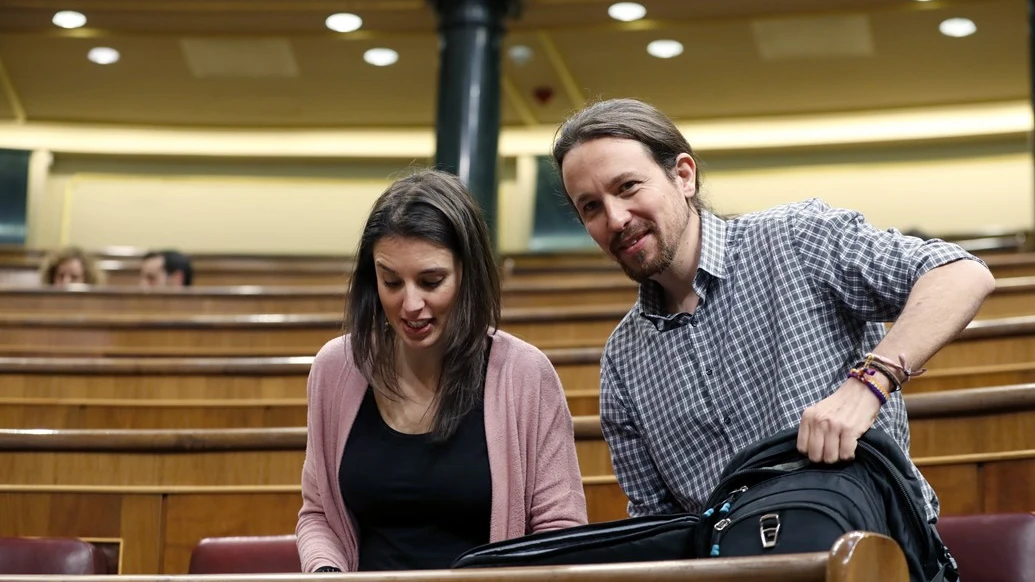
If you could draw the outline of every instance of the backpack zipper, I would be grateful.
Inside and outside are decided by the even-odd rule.
[[[790,503],[786,504],[781,504],[774,507],[767,508],[764,513],[773,513],[784,510],[791,509],[803,509],[822,513],[836,523],[847,532],[853,529],[851,525],[842,517],[822,505],[808,505],[800,503]],[[756,517],[757,513],[741,516],[734,519],[729,518],[725,518],[716,523],[713,529],[710,556],[715,557],[720,556],[720,546],[719,539],[723,534],[721,533],[730,527],[739,523]]]
[[[897,468],[893,466],[885,459],[883,455],[866,442],[858,441],[860,445],[871,454],[871,456],[885,468],[891,476],[897,490],[901,497],[907,501],[906,505],[909,507],[914,524],[921,533],[922,533],[924,520],[922,520],[915,506],[907,492],[905,486],[902,482]]]

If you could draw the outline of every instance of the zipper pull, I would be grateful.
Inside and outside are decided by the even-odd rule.
[[[713,544],[710,551],[710,557],[716,557],[720,555],[720,547],[719,540],[720,534],[732,521],[728,518],[724,518],[715,524],[712,539]]]

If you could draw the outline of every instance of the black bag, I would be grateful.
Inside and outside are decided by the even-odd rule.
[[[854,460],[832,464],[813,464],[796,449],[798,428],[783,431],[740,452],[727,465],[706,504],[695,536],[698,555],[727,557],[829,551],[836,539],[849,531],[869,531],[889,536],[898,542],[905,554],[912,582],[952,582],[958,579],[955,562],[935,530],[926,520],[922,488],[902,450],[891,437],[879,429],[870,429],[858,442]]]
[[[684,559],[693,558],[694,529],[698,520],[697,516],[685,514],[646,516],[584,525],[563,529],[536,533],[514,539],[479,546],[459,555],[450,568],[593,564]]]

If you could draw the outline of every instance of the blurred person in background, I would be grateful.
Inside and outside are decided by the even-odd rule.
[[[188,287],[192,285],[193,273],[192,265],[189,257],[177,251],[169,250],[148,252],[142,259],[140,275],[140,285],[147,288],[158,287]]]
[[[74,246],[70,246],[51,252],[43,259],[40,270],[41,284],[48,286],[63,287],[74,284],[97,285],[104,285],[104,275],[98,268],[94,259],[83,250]]]

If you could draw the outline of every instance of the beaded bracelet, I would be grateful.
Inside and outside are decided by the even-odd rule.
[[[876,372],[872,368],[867,370],[857,369],[853,369],[849,371],[849,376],[857,379],[866,385],[878,399],[882,406],[887,403],[889,396],[878,384],[867,376]]]

